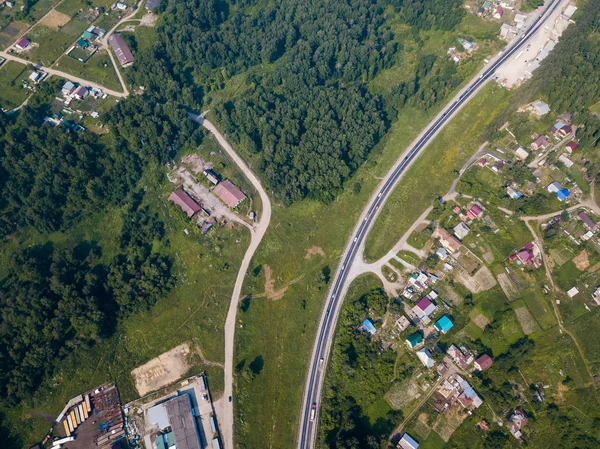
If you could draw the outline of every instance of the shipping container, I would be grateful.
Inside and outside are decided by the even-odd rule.
[[[85,420],[86,419],[90,416],[89,415],[86,403],[84,402],[83,401],[82,406]]]
[[[211,416],[210,419],[210,423],[213,434],[214,433],[216,432],[216,425],[214,416]]]
[[[220,443],[218,438],[214,438],[212,441],[212,445],[213,449],[221,449]]]
[[[81,425],[82,420],[79,414],[79,411],[77,406],[75,406],[73,410],[74,410],[75,414],[75,417],[77,421],[78,426],[80,423]]]
[[[73,432],[74,430],[74,428],[70,414],[67,414],[66,417],[68,424],[70,432]]]
[[[72,419],[72,424],[74,428],[77,428],[77,422],[75,414],[73,410],[71,410],[70,413],[70,415]]]
[[[68,421],[65,419],[63,422],[65,433],[67,437],[71,435],[70,429],[69,428]]]
[[[86,420],[85,419],[83,408],[83,405],[81,404],[79,404],[78,407],[80,417],[82,422]]]
[[[91,409],[90,398],[89,394],[86,394],[85,397],[85,402],[87,407],[88,413],[91,413]]]

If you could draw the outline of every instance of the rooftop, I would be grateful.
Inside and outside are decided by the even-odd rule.
[[[240,202],[246,198],[246,197],[230,180],[226,180],[219,183],[215,188],[213,192],[215,194],[228,206],[232,208],[236,207]]]

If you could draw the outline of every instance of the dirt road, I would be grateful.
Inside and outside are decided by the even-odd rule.
[[[271,203],[259,180],[214,125],[202,116],[189,113],[188,116],[212,133],[220,145],[253,185],[259,194],[262,204],[262,212],[259,221],[251,228],[251,241],[243,259],[236,280],[225,325],[225,352],[224,375],[225,380],[224,397],[215,404],[216,413],[221,433],[222,442],[225,449],[233,449],[233,427],[234,423],[233,404],[229,399],[233,394],[232,388],[233,380],[233,360],[235,328],[237,309],[243,283],[252,258],[269,225],[271,216]]]

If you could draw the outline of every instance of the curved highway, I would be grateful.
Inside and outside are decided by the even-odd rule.
[[[540,15],[529,26],[525,33],[504,52],[499,54],[476,78],[457,95],[428,126],[388,173],[365,208],[348,244],[342,256],[342,261],[336,273],[323,310],[309,367],[300,419],[300,423],[297,444],[297,449],[310,449],[314,447],[318,417],[318,410],[327,361],[340,307],[347,287],[349,269],[354,261],[365,238],[371,228],[378,210],[384,203],[402,175],[417,156],[463,105],[470,100],[477,90],[489,80],[500,66],[518,52],[555,11],[562,2],[559,0],[551,0]]]

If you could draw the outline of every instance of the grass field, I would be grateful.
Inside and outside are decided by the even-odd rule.
[[[495,114],[507,105],[511,95],[496,85],[489,84],[453,119],[415,162],[401,179],[383,207],[366,241],[365,258],[370,261],[376,260],[385,254],[406,231],[423,210],[439,196],[445,194],[455,177],[455,173],[480,146],[479,133],[491,120]],[[401,139],[401,146],[395,140],[395,134],[400,133],[404,123],[397,122],[385,144],[396,148],[398,153],[405,148],[407,138]],[[422,207],[414,207],[417,203]]]
[[[109,56],[105,50],[97,51],[90,59],[84,63],[65,55],[58,60],[54,67],[58,69],[79,77],[95,82],[110,89],[122,92],[122,88]]]
[[[22,87],[22,80],[27,78],[29,73],[26,66],[14,61],[6,61],[0,68],[0,107],[6,109],[11,109],[20,105],[27,98],[28,90]]]

